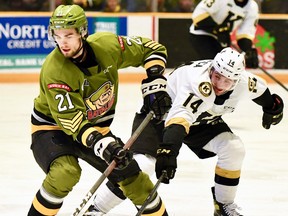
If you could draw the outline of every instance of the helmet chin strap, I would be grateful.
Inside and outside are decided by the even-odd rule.
[[[81,51],[82,50],[83,50],[81,54],[77,57],[76,58],[72,57],[73,60],[78,62],[82,62],[84,59],[86,55],[86,51],[85,46],[86,42],[85,44],[86,41],[82,39],[81,38],[82,43],[81,44],[77,50],[74,56],[77,56]]]

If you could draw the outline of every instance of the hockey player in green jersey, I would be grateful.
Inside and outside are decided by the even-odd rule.
[[[116,161],[116,167],[108,177],[109,181],[120,186],[125,195],[131,200],[136,207],[140,207],[154,186],[148,175],[141,171],[137,163],[132,157],[130,150],[124,150],[122,141],[111,132],[109,127],[114,117],[118,91],[118,69],[130,66],[143,66],[147,73],[147,78],[142,81],[142,87],[148,90],[142,92],[146,109],[154,111],[154,118],[160,121],[171,106],[171,100],[166,91],[166,80],[163,75],[165,69],[167,54],[166,47],[150,39],[141,37],[128,37],[120,36],[110,33],[96,33],[88,36],[87,25],[87,19],[82,8],[76,5],[61,5],[56,8],[51,17],[48,31],[49,35],[55,42],[57,46],[47,57],[42,67],[40,75],[40,94],[34,101],[34,109],[31,117],[32,129],[32,143],[31,147],[36,161],[46,174],[45,178],[32,203],[27,216],[56,215],[63,204],[64,199],[80,179],[81,169],[78,162],[79,157],[103,173],[112,160]],[[144,211],[144,215],[168,215],[160,197],[157,193],[149,206],[148,211]]]

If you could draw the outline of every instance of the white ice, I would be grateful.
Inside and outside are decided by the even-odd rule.
[[[242,207],[245,216],[277,216],[288,215],[288,133],[288,125],[287,108],[285,106],[284,117],[280,125],[272,126],[270,130],[263,129],[261,125],[262,108],[248,100],[240,103],[238,108],[235,112],[224,117],[235,133],[241,137],[246,146],[246,156],[242,172],[236,203]],[[0,171],[0,216],[26,216],[32,201],[44,178],[44,174],[34,160],[30,145],[30,115],[33,105],[33,99],[38,93],[38,84],[33,83],[29,84],[0,84]],[[213,216],[212,198],[210,188],[213,184],[215,162],[216,158],[200,160],[183,145],[178,161],[176,176],[169,185],[161,184],[158,190],[169,212],[176,216]],[[140,106],[141,100],[140,88],[139,84],[121,84],[120,89],[117,116],[112,126],[112,131],[126,142],[129,138],[133,116]],[[80,161],[83,170],[81,179],[65,200],[63,206],[58,215],[63,216],[71,215],[89,190],[101,174],[82,161]],[[131,202],[127,200],[112,211],[124,215],[135,215],[136,211]],[[277,85],[270,85],[272,92],[277,92],[288,105],[288,92]],[[156,181],[155,175],[152,181]]]

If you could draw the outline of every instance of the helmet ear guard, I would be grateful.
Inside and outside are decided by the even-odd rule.
[[[80,34],[82,39],[86,40],[86,39],[88,36],[88,27],[81,26],[81,27],[78,28],[80,29],[76,29],[79,33]]]

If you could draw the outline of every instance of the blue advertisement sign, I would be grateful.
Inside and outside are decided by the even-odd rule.
[[[55,47],[54,41],[48,41],[48,33],[49,17],[42,16],[44,17],[0,17],[0,69],[30,68],[40,68],[46,57]],[[121,35],[127,35],[127,17],[87,17],[88,21],[88,31],[91,35],[96,32],[104,32],[102,31],[111,32]]]
[[[47,54],[53,50],[55,46],[54,42],[48,40],[47,30],[49,21],[49,17],[0,17],[0,47],[1,45],[0,54],[0,69],[30,68],[40,67],[44,61]]]
[[[47,33],[47,29],[49,21],[49,17],[11,17],[7,18],[1,17],[0,20],[0,44],[1,48],[0,51],[0,55],[6,54],[11,54],[15,55],[20,54],[46,54],[50,52],[54,47],[54,43],[48,40]]]
[[[127,34],[127,17],[97,17],[93,19],[94,27],[94,32],[111,32],[118,35],[122,35],[126,36]]]

